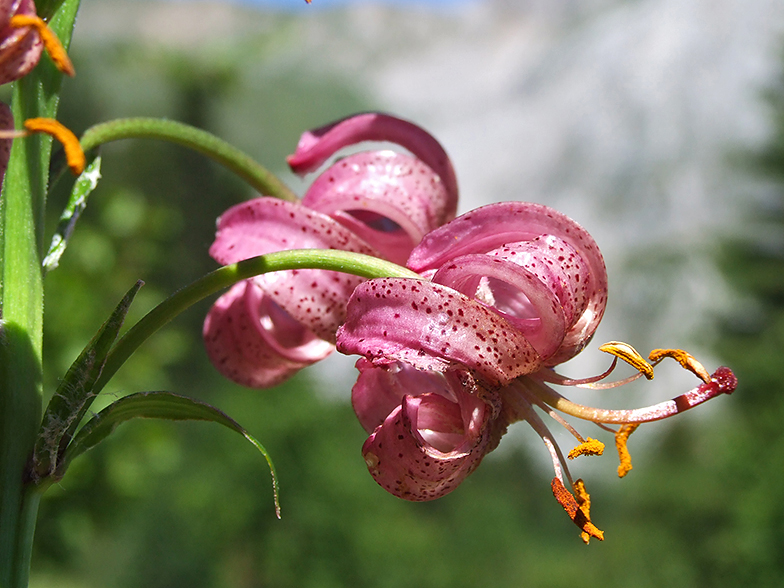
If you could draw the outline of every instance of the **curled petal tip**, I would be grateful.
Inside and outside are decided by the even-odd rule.
[[[364,444],[362,452],[369,471],[378,484],[397,497],[412,501],[429,501],[445,495],[457,487],[478,465],[489,448],[493,411],[484,401],[457,386],[448,397],[438,393],[426,393],[415,397],[405,396],[402,401],[374,431]]]
[[[447,220],[455,216],[457,205],[458,193],[456,176],[450,160],[440,143],[422,128],[408,121],[382,113],[371,112],[351,116],[320,128],[308,131],[302,134],[295,152],[287,157],[287,162],[293,171],[300,175],[313,171],[336,152],[344,147],[366,141],[386,141],[402,146],[427,165],[439,176],[446,187],[450,199],[446,206]]]
[[[203,334],[207,356],[221,374],[238,384],[252,388],[268,388],[283,382],[301,369],[326,357],[333,349],[332,345],[315,337],[312,333],[293,320],[251,281],[244,281],[235,285],[215,303],[205,319]]]

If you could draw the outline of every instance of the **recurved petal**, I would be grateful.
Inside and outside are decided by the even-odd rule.
[[[419,369],[443,372],[451,368],[474,370],[492,384],[507,383],[518,376],[534,372],[542,366],[542,361],[521,330],[483,304],[443,285],[425,281],[399,278],[386,278],[368,281],[358,286],[349,300],[345,324],[338,330],[337,345],[342,353],[363,355],[375,365],[381,366],[401,361]]]
[[[253,388],[266,388],[281,383],[299,370],[326,357],[334,347],[319,338],[295,321],[251,281],[243,281],[235,285],[217,300],[206,317],[203,329],[203,335],[208,356],[215,367],[226,377],[239,384]]]
[[[449,197],[444,206],[444,222],[455,217],[458,195],[457,182],[453,167],[445,151],[438,141],[423,129],[412,123],[389,115],[378,113],[362,113],[330,124],[323,127],[305,132],[301,137],[296,151],[286,159],[293,171],[301,175],[315,170],[328,158],[341,148],[365,141],[381,141],[394,143],[404,147],[433,170],[440,178],[446,188]]]
[[[344,158],[330,167],[315,180],[303,198],[303,205],[333,217],[359,235],[391,261],[403,264],[413,248],[425,234],[448,220],[445,208],[449,201],[447,190],[439,177],[431,168],[412,156],[391,151],[360,152]]]
[[[32,15],[36,14],[35,6],[32,0],[23,0],[16,2],[3,1],[0,11],[0,17],[5,16],[0,22],[0,85],[19,79],[31,71],[39,61],[43,49],[43,45],[37,32],[30,28],[18,28],[8,25],[9,18],[17,14]]]
[[[561,345],[566,329],[564,310],[553,284],[554,280],[547,270],[546,264],[527,268],[499,257],[479,254],[457,257],[438,270],[432,278],[433,282],[445,285],[483,303],[502,316],[521,332],[540,357],[546,361]]]
[[[378,256],[377,252],[353,233],[328,216],[311,210],[303,206],[273,198],[257,198],[230,208],[219,220],[216,238],[209,252],[220,263],[232,263],[255,256],[282,250],[315,248],[320,249],[337,249]],[[363,279],[338,272],[318,270],[293,270],[268,274],[253,279],[268,295],[290,315],[321,338],[333,342],[336,329],[345,316],[345,304],[353,290]]]
[[[493,417],[491,408],[475,395],[459,390],[451,399],[436,393],[426,393],[415,397],[406,396],[366,441],[362,450],[367,466],[377,483],[396,496],[410,501],[423,501],[435,499],[452,491],[476,468],[490,447],[489,432]]]
[[[455,399],[443,374],[435,372],[420,371],[406,364],[398,363],[383,367],[376,367],[368,360],[360,358],[356,365],[360,375],[352,389],[352,404],[355,412],[364,429],[369,433],[379,426],[396,407],[400,406],[405,395],[438,394],[447,398]]]
[[[548,359],[548,365],[554,365],[573,357],[588,343],[603,315],[607,298],[607,277],[603,259],[596,243],[586,230],[566,216],[546,206],[523,202],[505,202],[485,206],[472,211],[427,234],[413,251],[407,263],[408,267],[420,274],[431,275],[450,260],[460,256],[475,253],[487,253],[509,244],[534,240],[541,236],[553,236],[580,254],[587,275],[581,275],[583,292],[579,295],[587,300],[583,311],[568,330],[558,351]]]
[[[283,250],[316,248],[321,249],[338,249],[375,255],[373,248],[328,216],[298,204],[270,197],[262,197],[243,202],[228,209],[218,220],[216,237],[210,249],[210,255],[219,263],[228,264],[259,255]]]

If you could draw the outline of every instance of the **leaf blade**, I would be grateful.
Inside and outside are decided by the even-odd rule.
[[[33,454],[31,477],[35,483],[53,474],[57,467],[57,461],[95,398],[92,390],[101,373],[108,354],[115,342],[131,304],[142,285],[143,281],[137,281],[120,302],[107,320],[73,363],[60,383],[45,411]]]
[[[135,418],[146,418],[172,420],[192,420],[218,423],[241,435],[261,453],[267,462],[271,475],[276,516],[280,519],[279,489],[276,471],[270,455],[265,448],[236,421],[215,407],[188,397],[161,391],[135,393],[117,400],[101,411],[84,425],[72,439],[58,464],[55,479],[61,478],[71,461],[104,440],[122,423]]]

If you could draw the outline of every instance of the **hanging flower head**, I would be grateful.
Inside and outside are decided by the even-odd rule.
[[[411,500],[431,500],[452,491],[496,445],[509,424],[525,419],[542,438],[552,457],[555,474],[552,484],[554,495],[580,529],[584,540],[603,535],[590,520],[589,497],[581,480],[573,480],[563,455],[534,407],[538,407],[575,435],[578,445],[568,456],[601,454],[602,443],[583,437],[555,411],[593,422],[615,433],[623,476],[632,467],[625,442],[639,423],[666,418],[735,388],[736,380],[730,369],[720,368],[711,376],[693,357],[679,350],[655,350],[649,360],[654,363],[671,356],[703,380],[696,388],[667,403],[636,410],[599,410],[570,402],[550,388],[548,384],[600,387],[620,357],[638,369],[640,375],[653,376],[653,367],[629,345],[613,342],[599,348],[615,356],[611,370],[594,378],[570,381],[552,369],[577,354],[590,340],[603,314],[607,298],[607,280],[603,260],[593,239],[582,227],[558,212],[542,205],[514,202],[486,206],[469,213],[429,233],[413,251],[406,265],[428,279],[419,280],[396,278],[372,280],[357,286],[349,302],[346,320],[336,339],[340,352],[363,355],[357,365],[361,373],[352,391],[353,405],[361,423],[371,435],[362,448],[366,463],[377,482],[394,495]],[[621,385],[634,377],[608,386]]]
[[[442,147],[424,130],[404,120],[378,113],[364,113],[305,133],[288,161],[294,171],[302,175],[319,167],[339,149],[366,141],[388,141],[406,148],[412,155],[386,150],[360,152],[337,161],[316,178],[299,204],[263,197],[234,206],[220,217],[216,238],[209,252],[219,263],[229,264],[261,254],[290,249],[336,249],[367,254],[402,263],[425,234],[454,217],[457,200],[457,188],[454,171]],[[216,302],[204,323],[204,338],[209,357],[221,373],[238,383],[252,387],[267,387],[282,382],[298,370],[327,356],[333,350],[336,330],[344,318],[346,302],[361,278],[331,271],[297,270],[265,275],[238,284]]]

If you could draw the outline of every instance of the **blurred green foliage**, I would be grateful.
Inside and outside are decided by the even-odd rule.
[[[262,392],[245,390],[221,379],[209,364],[201,345],[200,329],[209,301],[192,309],[146,344],[108,386],[104,404],[117,396],[141,390],[164,389],[209,401],[237,419],[270,450],[280,475],[283,520],[274,517],[268,471],[258,453],[236,436],[207,423],[136,422],[123,426],[101,446],[82,457],[42,501],[31,585],[38,588],[225,587],[466,586],[779,586],[784,573],[784,508],[783,504],[784,440],[780,425],[784,410],[780,370],[784,333],[784,182],[764,220],[773,244],[755,238],[727,244],[721,251],[724,265],[741,298],[737,312],[722,320],[718,352],[740,377],[741,388],[707,419],[683,418],[657,438],[641,430],[631,442],[654,445],[626,480],[609,479],[615,465],[577,464],[593,494],[594,518],[608,539],[585,546],[549,491],[550,473],[530,456],[545,449],[531,436],[530,451],[517,445],[490,456],[474,475],[450,496],[432,503],[406,503],[383,492],[368,475],[359,450],[365,437],[348,404],[322,392],[307,370],[282,387]],[[216,166],[176,146],[148,141],[130,141],[105,147],[103,177],[58,269],[47,277],[45,354],[49,392],[128,287],[138,278],[147,281],[128,320],[133,321],[166,295],[216,266],[207,255],[216,217],[228,206],[252,196],[244,185]],[[255,47],[236,47],[236,55],[183,54],[110,43],[74,52],[79,77],[65,86],[60,118],[78,133],[94,123],[121,116],[168,116],[217,133],[279,172],[303,130],[373,105],[342,79],[317,79],[294,71],[264,70],[264,57],[275,39],[261,39]],[[763,158],[767,171],[784,172],[784,85],[777,95],[777,139]],[[65,199],[64,186],[50,198],[51,227]]]

